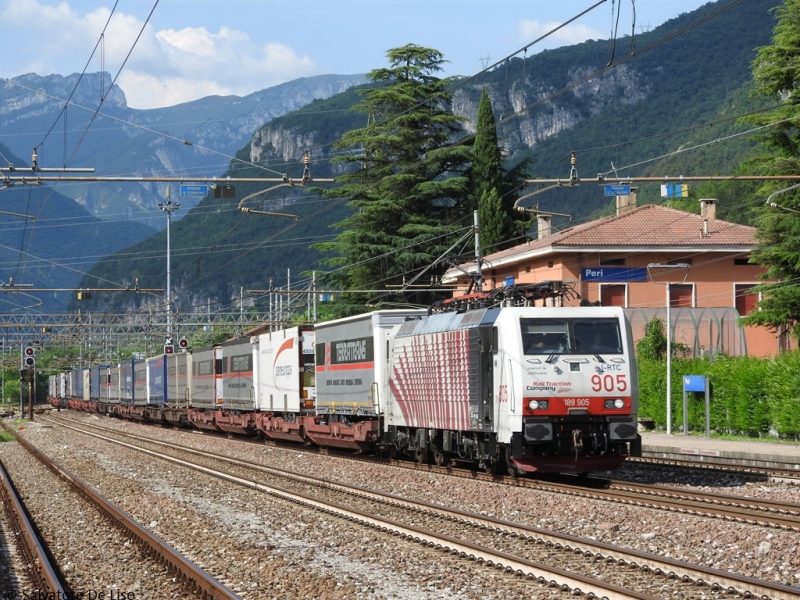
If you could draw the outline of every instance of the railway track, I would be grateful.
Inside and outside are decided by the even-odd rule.
[[[11,578],[12,565],[7,565],[8,581],[4,582],[3,592],[7,595],[24,589],[47,597],[51,595],[58,598],[64,597],[66,590],[58,576],[43,543],[28,516],[23,502],[20,498],[1,460],[0,463],[0,493],[5,510],[6,522],[9,526],[6,532],[5,542],[12,540],[17,543],[15,548],[7,547],[8,555],[15,551],[22,560],[22,569],[25,571]]]
[[[723,460],[717,457],[699,456],[695,459],[685,458],[685,455],[678,455],[666,454],[662,452],[658,455],[638,457],[633,457],[626,459],[626,464],[661,470],[672,470],[679,469],[688,471],[730,474],[755,481],[777,480],[800,484],[800,469],[771,466],[764,464],[750,464],[746,461]]]
[[[618,547],[430,503],[290,472],[283,469],[223,457],[177,444],[163,442],[93,425],[63,424],[69,428],[249,487],[297,503],[390,532],[462,557],[502,567],[507,572],[529,577],[545,584],[563,586],[574,593],[578,591],[603,597],[693,597],[693,588],[701,588],[703,598],[737,595],[771,598],[797,598],[798,589]],[[617,585],[609,587],[607,581],[617,581]]]
[[[40,475],[35,483],[35,489],[28,489],[28,493],[35,495],[45,489],[56,495],[66,494],[70,511],[81,516],[80,525],[91,521],[98,529],[85,531],[90,552],[97,552],[99,546],[105,546],[108,540],[133,540],[141,550],[137,552],[120,552],[121,564],[115,564],[116,554],[105,552],[106,560],[100,563],[103,569],[112,571],[111,586],[117,573],[130,571],[129,558],[136,555],[138,566],[144,573],[157,574],[149,585],[162,591],[168,597],[195,596],[205,598],[241,600],[239,596],[190,561],[178,551],[166,544],[100,494],[79,477],[51,459],[22,437],[16,435],[18,444],[50,472],[50,478]],[[27,531],[23,534],[33,549],[29,557],[31,566],[39,565],[32,579],[35,590],[23,589],[17,591],[20,597],[37,597],[48,598],[97,597],[102,593],[118,599],[135,598],[136,592],[118,589],[100,590],[87,583],[86,573],[80,576],[74,566],[80,560],[74,555],[86,549],[71,548],[78,535],[56,526],[62,515],[58,513],[44,514],[34,507],[28,511],[36,517],[36,528],[25,517]],[[44,540],[39,540],[36,530],[50,532],[51,536],[43,535]],[[14,511],[24,517],[26,512],[21,503]],[[59,561],[57,566],[48,559],[51,555]]]
[[[506,476],[447,465],[442,466],[387,458],[379,458],[329,449],[292,446],[292,451],[321,455],[329,455],[357,462],[378,463],[398,468],[527,488],[578,497],[601,500],[683,514],[688,514],[750,524],[755,526],[793,531],[800,531],[800,505],[719,493],[706,493],[696,490],[689,491],[673,487],[637,483],[600,477],[550,476],[539,478]],[[236,437],[237,442],[265,445],[264,441]],[[231,438],[230,434],[203,432],[199,435]],[[268,440],[267,445],[286,446]]]

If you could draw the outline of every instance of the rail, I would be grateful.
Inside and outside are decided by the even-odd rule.
[[[51,459],[22,437],[16,436],[18,443],[45,465],[67,481],[76,489],[108,515],[115,523],[124,528],[136,539],[150,549],[165,563],[194,585],[204,598],[234,600],[241,600],[241,598],[174,549],[139,524],[127,514],[119,509],[69,471]]]
[[[58,577],[54,568],[25,511],[2,461],[0,461],[0,477],[2,481],[2,488],[0,492],[9,518],[22,543],[19,550],[23,555],[36,583],[37,592],[43,593],[45,597],[64,598],[68,597],[64,587]]]

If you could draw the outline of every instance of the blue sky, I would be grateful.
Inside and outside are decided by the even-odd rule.
[[[105,34],[103,60],[98,52],[88,65],[91,73],[103,69],[116,76],[130,106],[141,109],[168,106],[210,95],[246,94],[301,77],[322,74],[355,74],[386,66],[385,50],[411,43],[438,49],[450,63],[444,75],[469,75],[514,53],[549,31],[597,4],[598,0],[407,0],[400,1],[360,0],[297,1],[269,0],[160,0],[153,10],[156,0],[119,0]],[[0,63],[0,77],[9,78],[27,73],[67,75],[84,70],[114,5],[113,0],[0,0],[0,38],[7,53]],[[578,43],[587,39],[608,39],[618,15],[618,36],[649,30],[672,18],[706,4],[708,0],[606,0],[579,19],[529,50],[529,56],[543,49]],[[152,14],[138,42],[134,43],[152,10]]]

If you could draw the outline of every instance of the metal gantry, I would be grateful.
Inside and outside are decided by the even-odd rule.
[[[27,314],[8,313],[0,315],[0,333],[3,337],[5,347],[10,349],[30,345],[45,348],[76,348],[78,353],[77,360],[83,363],[90,358],[112,360],[121,348],[136,349],[149,355],[157,352],[167,335],[167,324],[163,314],[100,314],[84,313],[62,314]],[[228,332],[231,336],[238,335],[268,322],[268,315],[258,312],[209,313],[178,314],[172,322],[173,330],[193,340],[209,339],[218,332]]]

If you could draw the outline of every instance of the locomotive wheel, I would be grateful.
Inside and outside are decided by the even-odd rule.
[[[517,466],[512,462],[510,455],[510,449],[506,449],[504,459],[504,463],[507,474],[511,477],[515,477],[520,476],[521,472]]]

